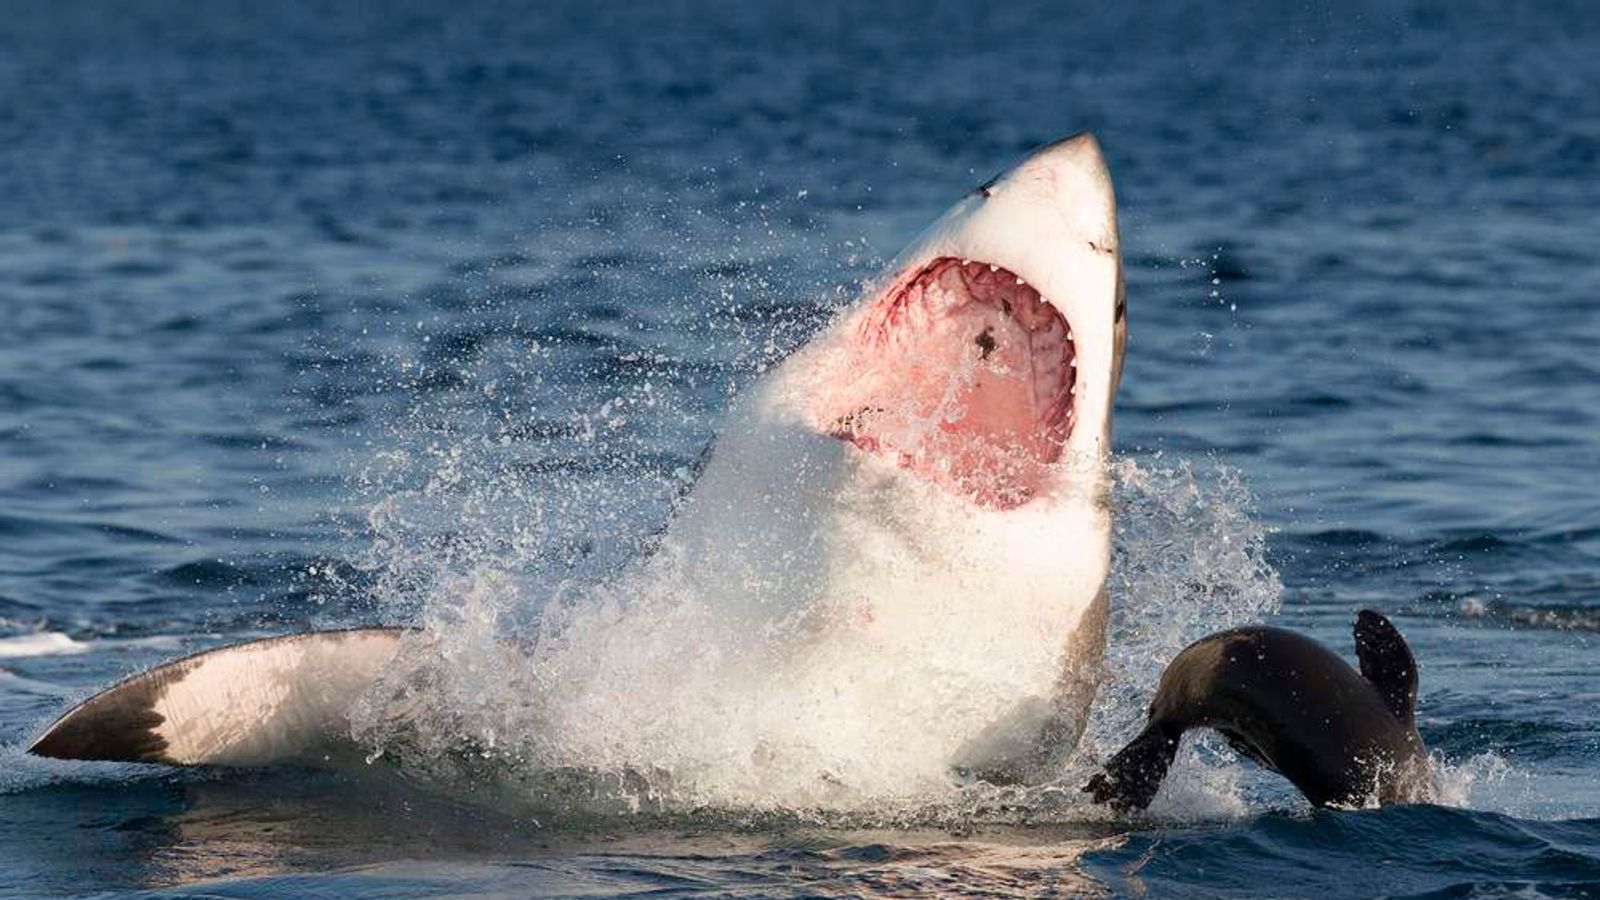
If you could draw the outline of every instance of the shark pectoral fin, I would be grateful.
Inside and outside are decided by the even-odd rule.
[[[281,764],[328,765],[361,758],[349,732],[350,707],[396,655],[403,632],[397,629],[374,628],[280,636],[203,652],[137,675],[83,701],[51,725],[27,750],[33,755],[63,759],[194,765],[265,766]]]
[[[1018,784],[1038,781],[1047,771],[1052,760],[1057,759],[1059,742],[1050,740],[1052,733],[1059,730],[1054,705],[1040,697],[1021,702],[961,747],[952,763],[951,769],[961,777],[997,784]]]
[[[1109,593],[1103,585],[1069,637],[1063,654],[1066,662],[1052,697],[1025,699],[962,747],[952,768],[963,776],[998,784],[1039,783],[1058,773],[1059,764],[1075,749],[1085,727],[1103,674],[1106,628],[1109,615]]]
[[[1402,722],[1410,723],[1414,720],[1418,681],[1418,671],[1412,652],[1400,632],[1387,618],[1372,610],[1363,610],[1358,614],[1353,630],[1361,674],[1377,689],[1391,713]]]

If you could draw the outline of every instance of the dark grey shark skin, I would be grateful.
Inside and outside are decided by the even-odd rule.
[[[1315,806],[1347,806],[1429,801],[1436,792],[1431,767],[1414,719],[1418,680],[1415,660],[1399,631],[1381,614],[1365,609],[1357,615],[1354,633],[1360,672],[1324,646],[1296,632],[1274,627],[1243,627],[1206,636],[1183,650],[1162,674],[1145,729],[1090,780],[1083,790],[1119,811],[1145,809],[1152,801],[1175,755],[1182,734],[1192,728],[1211,728],[1222,734],[1237,752],[1288,778]]]

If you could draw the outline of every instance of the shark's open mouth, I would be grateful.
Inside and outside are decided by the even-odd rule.
[[[1040,493],[1052,463],[1059,461],[1075,423],[1076,355],[1070,325],[1054,305],[1014,273],[993,264],[940,257],[896,281],[870,308],[856,337],[859,354],[846,384],[830,402],[829,433],[866,451],[895,458],[901,465],[986,507],[1008,509],[1023,505]]]

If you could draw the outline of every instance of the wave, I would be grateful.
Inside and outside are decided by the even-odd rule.
[[[89,643],[77,641],[64,633],[56,632],[42,632],[36,633],[0,638],[0,659],[9,659],[86,653],[93,649]]]
[[[178,636],[156,636],[122,639],[102,639],[80,640],[62,632],[45,631],[0,638],[0,659],[22,659],[40,657],[86,654],[113,648],[140,648],[173,649],[181,647],[186,639]]]
[[[1600,606],[1588,605],[1559,605],[1519,603],[1498,598],[1486,599],[1468,596],[1460,599],[1455,611],[1461,618],[1503,627],[1565,631],[1600,632]]]
[[[1402,897],[1535,896],[1590,896],[1600,876],[1600,820],[1528,822],[1497,814],[1433,806],[1397,806],[1371,811],[1299,814],[1273,813],[1228,830],[1200,827],[1131,834],[1126,841],[1085,854],[1084,869],[1120,895],[1193,897],[1269,895]]]

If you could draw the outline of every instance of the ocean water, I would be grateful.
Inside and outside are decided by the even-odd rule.
[[[1600,263],[1600,12],[1585,3],[1209,4],[1167,1],[1119,10],[1038,4],[484,4],[0,4],[0,893],[18,896],[1429,896],[1600,897]],[[1128,736],[1163,659],[1206,630],[1252,619],[1301,628],[1348,654],[1352,613],[1367,605],[1392,615],[1422,663],[1420,725],[1449,787],[1441,805],[1315,813],[1287,786],[1205,741],[1192,746],[1149,815],[1114,818],[1076,796],[1085,768],[1031,792],[955,790],[934,802],[876,801],[868,782],[840,803],[797,804],[749,792],[709,804],[657,784],[585,784],[565,811],[515,802],[527,786],[494,765],[421,784],[384,775],[195,772],[31,760],[20,751],[67,704],[120,677],[187,651],[284,631],[374,623],[428,623],[460,654],[497,633],[525,633],[554,602],[577,604],[649,547],[735,394],[814,330],[945,206],[1034,145],[1082,128],[1097,132],[1117,179],[1132,333],[1116,421],[1113,683],[1097,703],[1090,753]],[[513,706],[491,666],[456,687]],[[682,661],[644,658],[667,627],[635,634],[645,675]]]

